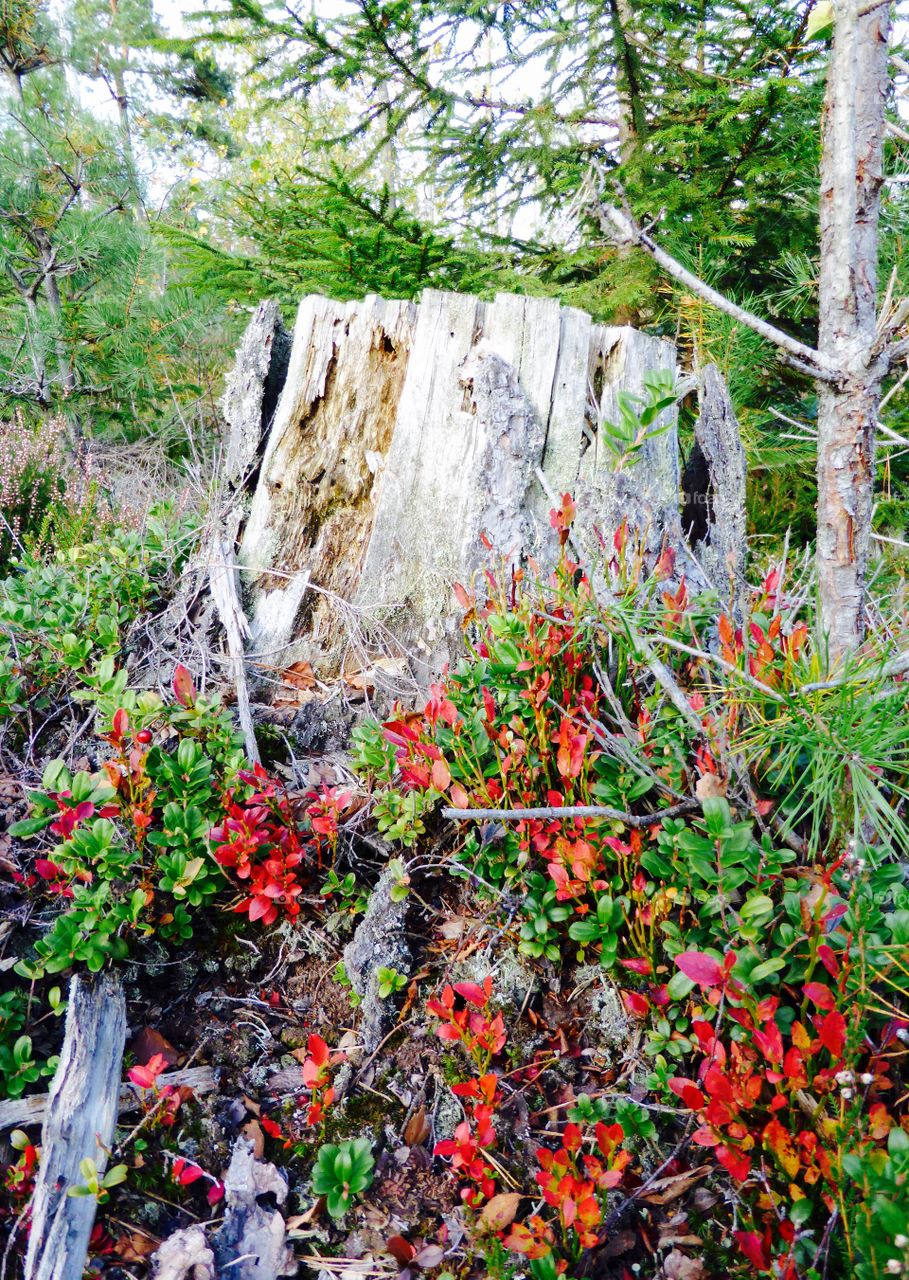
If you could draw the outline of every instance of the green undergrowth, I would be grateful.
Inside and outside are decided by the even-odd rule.
[[[461,587],[466,658],[431,687],[426,703],[359,726],[350,749],[357,784],[299,791],[245,758],[231,715],[178,664],[167,696],[131,688],[122,646],[132,620],[153,601],[174,561],[163,533],[148,546],[120,531],[104,541],[109,566],[90,578],[78,614],[68,604],[98,543],[69,548],[66,559],[21,563],[9,592],[23,604],[27,582],[52,582],[57,605],[6,626],[10,648],[32,636],[19,694],[0,713],[14,742],[62,696],[84,703],[96,738],[86,768],[51,760],[11,835],[14,859],[9,886],[30,917],[0,1004],[0,1059],[11,1097],[38,1087],[54,1062],[37,1051],[62,1010],[67,975],[127,964],[153,946],[186,957],[226,919],[248,940],[349,929],[367,907],[370,890],[346,855],[347,822],[370,825],[393,846],[391,897],[417,911],[428,945],[413,973],[377,972],[378,999],[407,1019],[457,1120],[428,1147],[431,1124],[411,1113],[406,1146],[425,1147],[416,1169],[444,1186],[466,1234],[388,1238],[387,1249],[400,1265],[455,1276],[582,1280],[620,1220],[629,1226],[639,1270],[654,1252],[644,1227],[655,1210],[654,1169],[692,1189],[706,1177],[714,1191],[685,1208],[685,1258],[721,1262],[727,1276],[874,1278],[909,1263],[909,1120],[905,1111],[909,895],[899,857],[909,844],[903,813],[909,779],[909,714],[902,680],[887,676],[893,636],[873,633],[851,664],[831,677],[803,595],[772,565],[751,590],[744,620],[690,595],[667,557],[650,573],[621,529],[597,593],[571,553],[569,500],[552,517],[563,550],[551,577],[485,577],[483,592]],[[262,1111],[256,1121],[308,1213],[324,1197],[332,1231],[345,1229],[377,1192],[373,1168],[407,1108],[382,1100],[406,1072],[408,1035],[384,1040],[369,1087],[334,1097],[349,1052],[307,1029],[292,1051],[302,1080],[293,1104]],[[153,1154],[198,1210],[219,1204],[221,1175],[194,1134],[190,1100],[161,1080],[167,1063],[156,1055],[129,1068],[147,1117],[124,1184],[87,1177],[87,1193],[116,1206],[160,1186],[144,1168]],[[581,1004],[582,972],[617,993],[640,1052],[609,1069]],[[38,1156],[26,1135],[7,1174],[6,1213],[20,1213]],[[518,1004],[506,993],[500,952],[515,955],[534,977]],[[483,941],[490,975],[465,980],[456,967]],[[358,1017],[346,970],[323,972]],[[281,991],[258,992],[259,1017],[284,1009]],[[533,991],[537,979],[558,995],[561,1023]],[[123,611],[104,623],[122,586]],[[380,1184],[398,1186],[385,1158]],[[568,815],[568,806],[596,806],[596,814]]]

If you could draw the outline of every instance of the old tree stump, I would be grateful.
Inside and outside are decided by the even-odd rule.
[[[744,458],[731,405],[719,374],[711,365],[700,372],[696,464],[686,469],[685,511],[695,511],[683,534],[681,476],[675,406],[667,409],[630,464],[618,466],[604,439],[604,422],[615,420],[622,391],[642,395],[648,372],[677,369],[674,345],[632,329],[595,324],[588,315],[550,300],[500,294],[493,302],[429,290],[418,304],[372,298],[344,304],[319,297],[305,297],[297,314],[289,353],[273,303],[259,307],[242,342],[224,400],[235,503],[227,524],[236,549],[249,623],[248,654],[277,669],[302,660],[330,675],[371,651],[397,652],[422,685],[452,656],[458,632],[451,583],[468,581],[487,556],[481,534],[511,563],[546,552],[551,494],[572,493],[579,507],[578,536],[594,563],[624,519],[637,536],[645,562],[654,563],[666,545],[676,553],[676,575],[735,603],[744,555]]]

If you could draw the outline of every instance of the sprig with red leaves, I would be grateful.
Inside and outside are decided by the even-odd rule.
[[[440,1019],[436,1033],[441,1040],[461,1043],[481,1074],[486,1072],[493,1058],[500,1053],[506,1042],[504,1021],[500,1012],[495,1012],[492,1007],[492,976],[487,976],[481,985],[473,982],[460,982],[444,988],[440,997],[433,997],[426,1003],[427,1012]]]
[[[314,1033],[307,1038],[307,1054],[302,1066],[302,1078],[309,1094],[307,1103],[306,1122],[309,1126],[324,1126],[326,1113],[333,1102],[335,1094],[331,1082],[331,1068],[344,1060],[345,1054],[332,1054],[327,1044],[321,1037]]]
[[[494,1121],[495,1111],[502,1098],[497,1073],[487,1073],[477,1078],[453,1085],[452,1092],[464,1101],[465,1119],[456,1127],[453,1138],[441,1140],[435,1144],[433,1155],[450,1159],[452,1171],[462,1184],[461,1198],[469,1208],[478,1209],[495,1194],[497,1173],[483,1155],[496,1145]]]
[[[144,1114],[152,1119],[153,1124],[163,1127],[171,1127],[183,1102],[193,1095],[188,1087],[159,1083],[159,1078],[167,1069],[169,1064],[163,1054],[154,1054],[145,1064],[137,1064],[128,1070],[128,1078],[140,1091],[140,1102]]]
[[[758,999],[732,977],[736,954],[729,952],[722,963],[704,953],[688,952],[676,956],[677,967],[704,990],[715,1021],[696,1017],[691,1026],[700,1062],[694,1079],[678,1076],[670,1080],[669,1087],[698,1119],[692,1142],[713,1151],[718,1162],[754,1201],[761,1220],[760,1232],[738,1231],[737,1242],[752,1263],[785,1276],[797,1276],[794,1249],[798,1228],[822,1224],[841,1209],[844,1152],[878,1148],[893,1125],[881,1096],[892,1088],[886,1059],[863,1042],[860,1005],[849,996],[849,961],[839,962],[828,946],[824,957],[831,982],[807,981],[798,993],[801,1015],[783,1006],[777,995]]]
[[[566,1124],[562,1135],[561,1146],[556,1152],[545,1147],[537,1150],[537,1160],[540,1166],[536,1179],[545,1203],[555,1211],[555,1222],[536,1214],[525,1222],[515,1223],[504,1239],[505,1246],[532,1259],[545,1257],[554,1247],[556,1229],[562,1252],[569,1260],[576,1261],[583,1251],[594,1248],[601,1242],[598,1230],[604,1218],[606,1194],[622,1185],[631,1161],[631,1154],[621,1146],[626,1135],[620,1124],[596,1123],[590,1152],[584,1152],[584,1137],[578,1124]]]
[[[208,1204],[213,1206],[221,1201],[224,1196],[224,1185],[222,1181],[206,1171],[196,1163],[183,1157],[175,1157],[170,1172],[174,1180],[182,1187],[189,1187],[201,1180],[207,1181],[210,1185],[206,1197]]]

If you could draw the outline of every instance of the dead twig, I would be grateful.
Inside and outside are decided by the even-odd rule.
[[[621,822],[632,829],[639,829],[649,827],[668,819],[698,811],[701,806],[698,800],[690,799],[653,814],[637,815],[606,806],[594,805],[579,805],[559,807],[545,806],[511,809],[467,809],[448,807],[441,810],[443,818],[454,820],[479,820],[518,821],[541,819],[604,818]]]

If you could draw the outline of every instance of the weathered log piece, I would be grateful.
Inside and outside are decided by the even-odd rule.
[[[175,1232],[164,1241],[152,1257],[152,1280],[216,1280],[214,1254],[208,1242],[204,1229],[198,1223]]]
[[[212,1240],[216,1260],[221,1272],[235,1280],[272,1280],[298,1274],[293,1253],[287,1244],[285,1220],[280,1210],[285,1203],[288,1191],[287,1182],[273,1164],[255,1160],[251,1143],[241,1136],[236,1141],[225,1180],[225,1215],[223,1224]]]
[[[408,907],[408,898],[394,900],[393,891],[400,878],[386,867],[370,896],[368,907],[351,940],[344,948],[343,959],[346,973],[361,1002],[359,1035],[366,1054],[374,1051],[385,1033],[394,1014],[390,1001],[382,999],[379,993],[379,969],[385,967],[407,975],[411,969],[412,959],[405,933],[405,924]]]
[[[85,1182],[79,1170],[80,1162],[90,1158],[100,1172],[105,1169],[116,1123],[126,1028],[125,1000],[119,980],[107,974],[93,982],[77,976],[71,982],[63,1048],[50,1091],[48,1108],[42,1132],[42,1153],[32,1201],[32,1220],[25,1266],[25,1280],[81,1280],[97,1206],[93,1196],[69,1196],[69,1189]]]
[[[10,1128],[43,1123],[49,1104],[50,1094],[31,1094],[23,1098],[6,1100],[0,1104],[0,1132]],[[188,1087],[199,1097],[210,1092],[216,1087],[217,1077],[215,1069],[207,1064],[163,1073],[158,1080],[159,1086]],[[139,1104],[137,1087],[127,1083],[120,1086],[118,1101],[118,1112],[134,1111]]]

